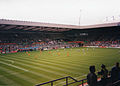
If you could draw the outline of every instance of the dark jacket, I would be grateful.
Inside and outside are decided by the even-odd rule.
[[[87,76],[87,82],[89,86],[97,86],[97,75],[94,73],[89,73]]]

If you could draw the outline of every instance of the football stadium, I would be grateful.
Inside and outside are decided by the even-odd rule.
[[[96,69],[96,74],[101,68],[100,69],[101,64],[105,64],[109,72],[114,65],[115,63],[120,61],[120,37],[119,33],[120,34],[119,30],[120,30],[119,22],[115,23],[111,23],[95,25],[86,26],[82,27],[78,26],[68,25],[57,24],[43,23],[34,22],[20,21],[9,20],[1,19],[0,22],[0,77],[0,86],[43,86],[39,84],[48,83],[43,85],[44,86],[81,86],[79,85],[86,81],[85,79],[83,82],[79,82],[82,80],[87,78],[86,77],[89,72],[89,69],[88,71],[90,65],[95,65]],[[69,85],[66,85],[66,81]]]
[[[120,86],[120,36],[120,9],[119,5],[120,1],[118,0],[108,0],[110,1],[104,0],[0,0],[0,86]]]

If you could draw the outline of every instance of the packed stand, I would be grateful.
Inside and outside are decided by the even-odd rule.
[[[85,46],[92,46],[97,47],[110,48],[120,48],[120,40],[116,40],[114,41],[93,41],[89,42],[89,41],[85,43]]]
[[[26,51],[41,50],[49,50],[53,49],[66,48],[79,47],[78,43],[71,43],[65,42],[62,40],[54,40],[46,39],[46,41],[39,40],[36,42],[35,40],[35,42],[31,40],[33,42],[29,42],[17,43],[19,42],[15,43],[16,42],[12,43],[3,43],[1,40],[0,47],[0,53],[8,53],[21,52]]]

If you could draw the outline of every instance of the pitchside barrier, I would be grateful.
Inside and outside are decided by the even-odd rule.
[[[50,81],[40,84],[34,86],[88,86],[88,84],[87,84],[87,79],[77,80],[70,76],[64,77],[63,78],[59,78],[60,79],[52,80],[52,81]],[[111,83],[111,78],[110,75],[108,74],[108,78],[107,81],[108,83],[107,83],[108,85],[107,86],[120,86],[120,80],[119,80],[113,83]],[[103,86],[99,83],[101,79],[100,76],[98,76],[98,80],[97,81],[98,81],[98,86]],[[62,82],[57,82],[58,81],[62,80]],[[57,83],[56,83],[57,82]]]
[[[69,86],[72,85],[73,86],[73,84],[78,84],[74,86],[81,85],[81,86],[84,86],[84,84],[86,82],[86,79],[79,80],[79,81],[70,76],[64,77],[63,78],[59,78],[60,79],[52,80],[52,81],[50,81],[40,84],[34,86],[43,86],[43,85],[47,85],[47,86],[61,86],[61,85],[58,85],[58,84],[56,85],[55,82],[59,81],[59,80],[64,80],[65,84],[63,85],[62,86],[68,86],[69,85]],[[78,81],[79,83],[77,83]],[[71,80],[70,79],[71,79]],[[70,82],[69,82],[70,81]]]
[[[66,77],[61,78],[54,80],[50,81],[36,85],[34,86],[88,86],[87,81],[87,79],[77,80],[70,76],[68,76]],[[98,78],[98,82],[99,82],[101,78],[99,76]],[[60,80],[62,80],[62,84],[60,81]],[[59,81],[58,83],[55,82]],[[99,86],[101,86],[100,84]],[[110,76],[109,77],[110,79]]]

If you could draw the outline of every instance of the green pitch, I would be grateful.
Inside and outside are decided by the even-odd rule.
[[[94,48],[72,48],[70,49],[64,49],[45,51],[41,51],[23,52],[8,54],[0,54],[0,86],[33,86],[37,84],[45,82],[56,79],[67,76],[71,76],[76,79],[79,80],[85,78],[87,73],[89,72],[88,69],[90,65],[95,65],[96,67],[96,71],[99,71],[100,69],[101,64],[105,64],[109,70],[110,70],[113,65],[118,61],[119,63],[120,59],[120,49],[112,49]],[[56,86],[60,86],[65,82],[62,81],[58,81],[60,82],[56,82]],[[50,85],[45,85],[48,86]]]

